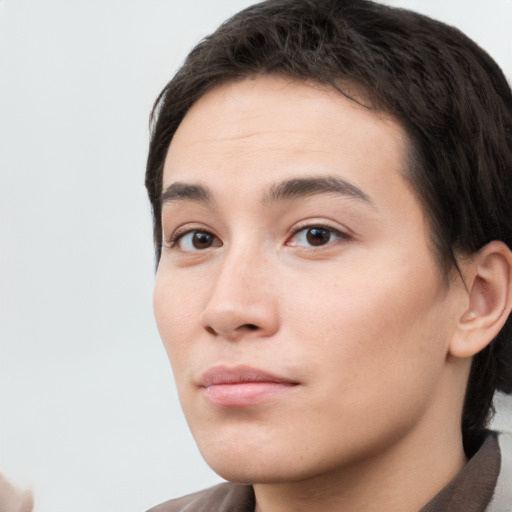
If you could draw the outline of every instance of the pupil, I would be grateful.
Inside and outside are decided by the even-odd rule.
[[[324,228],[320,228],[316,227],[317,228],[312,228],[308,229],[306,237],[309,244],[316,246],[322,245],[328,243],[330,238],[330,231]]]
[[[204,249],[210,247],[212,243],[212,237],[210,234],[203,232],[195,232],[193,238],[192,242],[195,249]]]

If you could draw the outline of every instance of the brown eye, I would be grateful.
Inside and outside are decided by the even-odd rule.
[[[208,249],[211,247],[217,247],[222,245],[218,238],[210,232],[197,230],[191,230],[176,237],[173,243],[181,250],[185,252],[195,252]]]
[[[305,236],[308,243],[312,246],[320,246],[328,243],[331,239],[332,231],[321,227],[311,227],[306,230]]]
[[[192,234],[192,238],[191,243],[195,249],[204,249],[208,248],[212,245],[214,237],[210,233],[197,231]]]
[[[293,247],[300,247],[309,248],[326,246],[341,240],[349,240],[350,236],[343,232],[327,226],[315,225],[307,226],[301,229],[297,230],[293,236],[287,244]]]

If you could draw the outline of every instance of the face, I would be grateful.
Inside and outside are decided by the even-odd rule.
[[[298,480],[332,472],[385,453],[405,439],[429,433],[445,395],[447,348],[453,328],[454,298],[436,266],[422,209],[405,178],[407,137],[395,121],[357,105],[330,88],[269,77],[260,77],[220,86],[202,97],[186,115],[170,145],[164,168],[162,221],[164,245],[156,279],[154,306],[158,326],[173,369],[186,418],[205,460],[225,479],[255,483]]]

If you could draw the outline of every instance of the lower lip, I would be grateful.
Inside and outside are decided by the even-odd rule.
[[[263,382],[246,382],[242,383],[222,384],[211,385],[205,388],[207,398],[215,405],[226,407],[242,407],[252,405],[281,394],[293,388],[295,384],[289,383]]]

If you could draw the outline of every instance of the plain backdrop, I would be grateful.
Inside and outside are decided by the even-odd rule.
[[[220,480],[203,462],[191,438],[178,403],[169,366],[154,323],[151,304],[154,263],[152,249],[150,213],[143,186],[148,134],[148,115],[153,101],[193,45],[230,15],[253,2],[237,0],[0,0],[1,102],[0,120],[1,152],[0,203],[1,469],[18,483],[34,488],[37,512],[73,512],[141,511],[163,500],[204,487]],[[512,78],[512,0],[402,0],[388,3],[416,9],[458,26],[485,47]],[[496,426],[511,430],[512,420],[510,400],[501,400]]]

